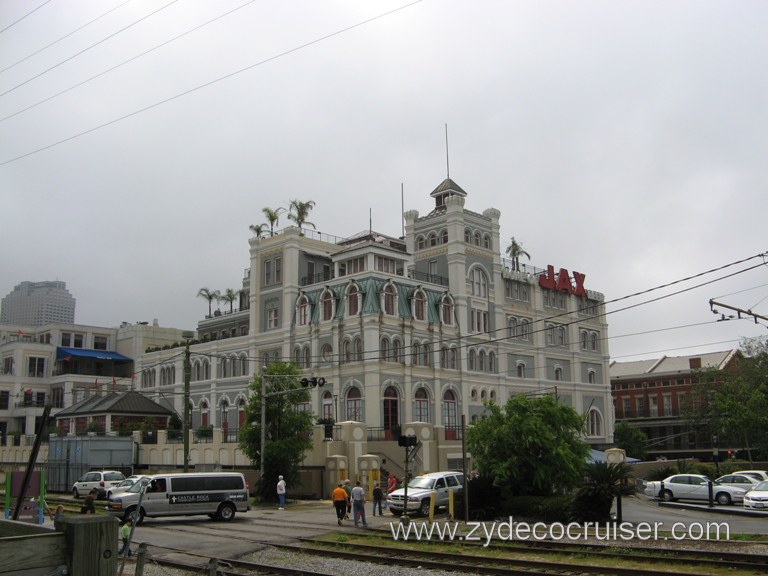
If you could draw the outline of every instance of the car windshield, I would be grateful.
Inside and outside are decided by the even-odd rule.
[[[408,484],[408,488],[429,489],[433,487],[435,481],[433,478],[423,477],[414,477]]]
[[[760,491],[768,491],[768,481],[763,481],[753,487],[753,490]]]
[[[142,478],[134,483],[131,487],[126,490],[127,493],[137,493],[141,491],[142,487],[149,483],[149,478]]]

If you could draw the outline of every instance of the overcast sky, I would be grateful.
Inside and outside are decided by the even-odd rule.
[[[501,211],[502,251],[513,235],[524,244],[533,265],[586,273],[585,287],[604,293],[607,302],[739,261],[745,262],[663,290],[609,304],[609,312],[690,287],[685,293],[609,315],[610,354],[620,361],[736,348],[741,337],[767,334],[766,324],[747,319],[718,322],[707,303],[711,297],[768,317],[768,269],[757,255],[768,250],[768,73],[768,1],[516,1],[456,0],[388,1],[255,0],[1,0],[0,5],[0,298],[21,281],[63,280],[77,301],[76,322],[104,326],[158,319],[161,326],[193,329],[208,310],[198,288],[238,289],[249,262],[249,225],[264,222],[262,207],[286,207],[292,198],[317,202],[310,219],[319,231],[344,237],[367,229],[371,212],[375,231],[400,236],[402,183],[406,208],[425,214],[434,206],[429,194],[447,175],[445,123],[448,127],[450,176],[468,193],[465,208],[478,212],[493,207]]]

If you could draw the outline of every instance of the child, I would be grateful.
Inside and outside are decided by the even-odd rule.
[[[131,533],[131,529],[132,523],[130,518],[122,519],[121,526],[119,532],[122,543],[123,544],[121,548],[117,554],[121,556],[124,555],[131,556],[130,543],[129,541]]]

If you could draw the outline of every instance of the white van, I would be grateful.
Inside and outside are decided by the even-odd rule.
[[[138,525],[143,522],[144,517],[197,515],[208,515],[211,519],[229,521],[235,517],[236,512],[245,512],[249,510],[248,489],[244,476],[240,473],[172,473],[148,476],[135,484],[127,490],[110,497],[106,509],[112,515],[123,518],[134,516]],[[145,486],[147,491],[141,494]]]

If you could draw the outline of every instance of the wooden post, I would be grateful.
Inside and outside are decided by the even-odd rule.
[[[135,571],[135,576],[143,576],[143,571],[146,558],[147,548],[147,544],[144,542],[140,542],[137,553]]]
[[[214,558],[215,559],[210,559],[208,564],[207,569],[208,576],[216,576],[218,572],[218,560]]]
[[[67,515],[62,518],[61,529],[65,533],[68,552],[71,562],[71,573],[80,576],[103,576],[116,574],[118,554],[118,520],[111,516],[87,514],[81,515]]]

